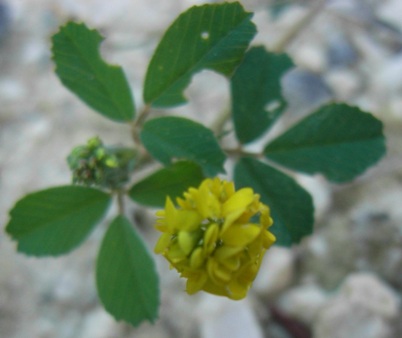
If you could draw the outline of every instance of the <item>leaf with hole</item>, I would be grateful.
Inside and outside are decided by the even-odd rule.
[[[186,102],[183,92],[190,82],[193,75],[204,69],[209,69],[217,72],[225,76],[230,76],[241,61],[244,53],[256,32],[255,25],[250,21],[252,13],[245,12],[241,5],[236,3],[210,4],[192,7],[178,17],[168,29],[157,47],[149,65],[146,75],[144,87],[144,101],[154,106],[167,107],[179,105]]]
[[[106,310],[117,320],[123,320],[135,326],[146,320],[153,322],[157,318],[159,303],[159,293],[158,278],[154,262],[143,241],[136,232],[130,222],[123,216],[117,216],[111,224],[103,239],[97,260],[96,271],[96,281],[99,296]]]
[[[321,108],[295,125],[266,146],[264,152],[266,157],[284,166],[310,174],[320,173],[324,175],[330,180],[336,182],[343,182],[351,180],[377,162],[386,153],[382,122],[370,114],[363,112],[359,108],[341,104],[329,104]]]
[[[302,238],[312,233],[314,221],[314,209],[312,199],[309,193],[290,177],[268,165],[254,159],[248,158],[242,158],[236,165],[234,175],[235,183],[237,188],[250,187],[261,196],[261,201],[270,207],[272,216],[274,223],[271,229],[277,238],[277,245],[289,246],[295,243],[299,243]]]
[[[150,154],[165,165],[169,165],[175,160],[188,160],[199,164],[207,176],[214,176],[219,173],[224,173],[223,165],[225,160],[225,156],[211,130],[200,124],[191,120],[179,117],[162,117],[150,120],[145,123],[141,132],[140,137],[143,144]]]
[[[281,78],[293,65],[291,59],[285,54],[276,54],[267,52],[264,47],[254,47],[247,52],[243,61],[237,69],[231,80],[232,110],[236,136],[241,143],[248,143],[253,141],[264,133],[276,120],[282,113],[287,106],[281,92]]]
[[[181,161],[161,169],[142,180],[134,184],[128,193],[132,200],[145,205],[160,207],[164,207],[167,195],[173,200],[177,197],[181,196],[189,187],[198,187],[198,186],[204,178],[201,167],[193,162]]]
[[[53,59],[56,65],[56,73],[63,84],[87,104],[105,117],[118,122],[123,122],[133,120],[135,113],[135,109],[131,92],[128,82],[121,67],[107,64],[102,58],[99,51],[99,45],[104,38],[95,30],[91,30],[84,24],[72,22],[68,22],[66,25],[61,27],[59,32],[52,37],[52,49]]]
[[[86,238],[94,227],[102,218],[106,212],[111,202],[111,195],[96,189],[78,186],[60,186],[29,194],[18,201],[10,212],[11,219],[6,227],[6,231],[13,239],[17,241],[18,251],[35,256],[54,256],[64,254],[76,247]]]

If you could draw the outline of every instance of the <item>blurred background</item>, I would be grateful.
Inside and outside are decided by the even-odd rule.
[[[161,257],[156,258],[161,278],[162,301],[159,320],[153,325],[146,323],[136,328],[117,322],[99,305],[94,280],[94,262],[106,224],[97,228],[84,245],[68,255],[58,258],[35,259],[16,253],[15,244],[3,232],[8,220],[8,211],[25,193],[71,182],[65,159],[72,147],[86,142],[88,138],[98,134],[106,143],[131,145],[129,127],[106,120],[93,112],[61,85],[55,75],[50,53],[50,38],[65,21],[75,19],[101,31],[106,38],[101,51],[108,62],[122,65],[131,84],[138,109],[142,106],[141,89],[148,61],[162,34],[179,13],[193,5],[216,1],[178,0],[174,1],[154,0],[0,0],[0,225],[0,338],[117,338],[121,337],[184,338],[246,337],[251,338],[402,338],[401,304],[402,269],[402,2],[398,0],[329,0],[325,1],[291,0],[241,0],[247,10],[255,12],[253,19],[260,31],[252,43],[266,46],[268,50],[285,50],[298,66],[283,78],[283,91],[289,104],[283,124],[293,122],[323,103],[333,100],[346,102],[373,113],[384,122],[388,153],[382,161],[355,181],[341,185],[330,184],[322,177],[296,176],[297,180],[313,194],[316,210],[315,233],[292,248],[274,247],[267,253],[261,270],[247,299],[236,302],[202,293],[192,296],[185,295],[183,282]],[[207,124],[223,109],[229,105],[228,82],[222,77],[207,71],[196,76],[187,91],[190,104],[168,111],[175,114],[184,114]],[[154,215],[152,210],[133,205],[128,211],[152,249],[157,235],[152,227]]]

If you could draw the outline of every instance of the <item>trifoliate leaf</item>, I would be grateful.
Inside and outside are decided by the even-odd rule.
[[[183,95],[184,90],[190,82],[193,75],[203,69],[209,69],[227,76],[231,75],[237,65],[241,62],[244,53],[256,32],[255,25],[250,21],[252,13],[245,12],[241,5],[236,3],[210,4],[192,7],[178,17],[168,29],[159,44],[152,58],[147,71],[144,88],[144,101],[155,106],[168,107],[183,104],[186,100]]]
[[[78,186],[60,186],[32,193],[19,200],[10,212],[11,219],[7,226],[6,230],[18,244],[18,251],[34,256],[59,255],[67,253],[81,243],[105,214],[111,201],[111,195],[96,189]]]
[[[280,164],[296,170],[310,174],[320,173],[324,175],[330,180],[336,182],[343,182],[351,180],[377,162],[385,153],[385,143],[382,131],[383,127],[381,122],[369,113],[362,112],[359,108],[349,106],[345,104],[329,104],[319,109],[314,113],[304,119],[267,145],[264,152],[268,158]]]
[[[277,245],[289,246],[295,243],[299,243],[302,238],[312,233],[314,218],[314,209],[312,199],[309,193],[299,185],[290,177],[268,165],[256,160],[249,158],[243,158],[236,164],[234,176],[237,188],[246,187],[252,187],[261,197],[262,202],[266,204],[270,207],[272,216],[274,223],[270,230],[274,233],[277,238]]]
[[[118,122],[124,122],[134,119],[135,110],[131,90],[121,67],[107,64],[102,58],[99,51],[99,45],[104,38],[95,30],[91,30],[83,24],[68,22],[66,25],[61,27],[59,32],[52,37],[52,47],[53,59],[56,65],[56,73],[63,84],[91,107],[104,116]]]
[[[232,110],[236,135],[241,143],[247,143],[253,141],[264,133],[282,113],[286,105],[281,92],[281,78],[293,65],[291,59],[285,54],[276,54],[267,52],[264,47],[254,47],[246,53],[244,60],[237,69],[231,81]]]
[[[141,140],[150,154],[162,163],[168,165],[175,159],[190,160],[200,165],[207,176],[213,176],[224,171],[223,165],[225,160],[225,156],[211,130],[202,125],[191,120],[179,117],[163,117],[150,120],[145,123],[141,132]]]
[[[186,161],[182,161],[161,169],[133,185],[128,194],[136,202],[151,206],[159,207],[163,207],[168,195],[173,201],[177,197],[181,196],[189,187],[197,187],[204,178],[201,168],[197,164]]]
[[[159,296],[158,277],[156,271],[154,262],[143,241],[136,232],[130,222],[123,216],[118,216],[111,224],[103,239],[97,260],[96,275],[97,288],[99,296],[106,310],[117,320],[123,320],[135,326],[146,320],[153,322],[157,317],[159,304]]]

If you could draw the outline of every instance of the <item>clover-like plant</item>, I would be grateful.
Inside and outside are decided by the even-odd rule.
[[[321,174],[333,182],[345,182],[353,179],[378,161],[386,151],[381,122],[370,114],[343,103],[332,103],[321,107],[266,144],[260,154],[244,151],[244,146],[265,135],[286,110],[286,102],[281,93],[280,81],[283,74],[293,67],[292,59],[285,54],[274,54],[259,46],[249,46],[257,29],[251,19],[253,14],[245,11],[238,2],[194,6],[180,15],[167,30],[156,49],[147,69],[143,92],[144,107],[138,115],[128,81],[121,67],[108,65],[98,52],[102,36],[82,23],[68,22],[52,37],[52,52],[57,75],[63,84],[97,112],[107,118],[132,128],[133,144],[123,148],[106,145],[97,137],[90,138],[87,144],[73,148],[67,160],[72,172],[72,185],[59,186],[29,194],[18,201],[12,209],[6,231],[17,243],[17,251],[34,256],[55,256],[68,253],[82,243],[105,216],[113,200],[117,202],[119,212],[110,223],[101,243],[96,265],[96,281],[99,297],[107,311],[117,319],[136,325],[145,320],[153,321],[157,318],[160,299],[158,277],[153,259],[144,241],[125,214],[123,200],[125,194],[134,202],[145,206],[165,208],[159,212],[156,227],[162,234],[155,247],[187,281],[187,292],[191,294],[200,290],[236,299],[245,297],[257,273],[265,251],[273,244],[291,246],[313,232],[313,198],[293,178],[277,168],[282,167],[306,174]],[[207,126],[187,118],[168,116],[152,118],[153,107],[168,108],[187,103],[183,92],[195,74],[204,69],[215,71],[230,81],[232,131],[238,143],[237,149],[223,149],[220,138]],[[132,173],[154,159],[163,166],[142,180],[132,182]],[[230,156],[235,162],[233,175],[225,172],[224,163]],[[226,180],[217,175],[228,175]]]

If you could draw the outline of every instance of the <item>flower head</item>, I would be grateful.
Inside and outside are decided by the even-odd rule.
[[[186,290],[190,295],[202,290],[217,295],[225,296],[232,299],[241,299],[245,297],[259,269],[264,253],[275,241],[275,236],[267,229],[273,224],[269,207],[260,202],[260,196],[254,193],[251,188],[243,188],[236,191],[232,182],[225,181],[218,178],[204,180],[198,188],[190,188],[184,193],[183,198],[177,198],[177,208],[170,198],[166,200],[165,209],[157,212],[158,217],[156,228],[163,233],[155,246],[155,252],[162,254],[181,275],[181,277],[187,278]]]
[[[109,147],[105,146],[99,137],[93,137],[87,141],[87,144],[75,147],[69,155],[67,161],[73,175],[73,184],[82,184],[88,186],[98,186],[113,189],[119,188],[129,181],[130,175],[134,167],[136,154],[134,150],[128,148],[116,147]]]

